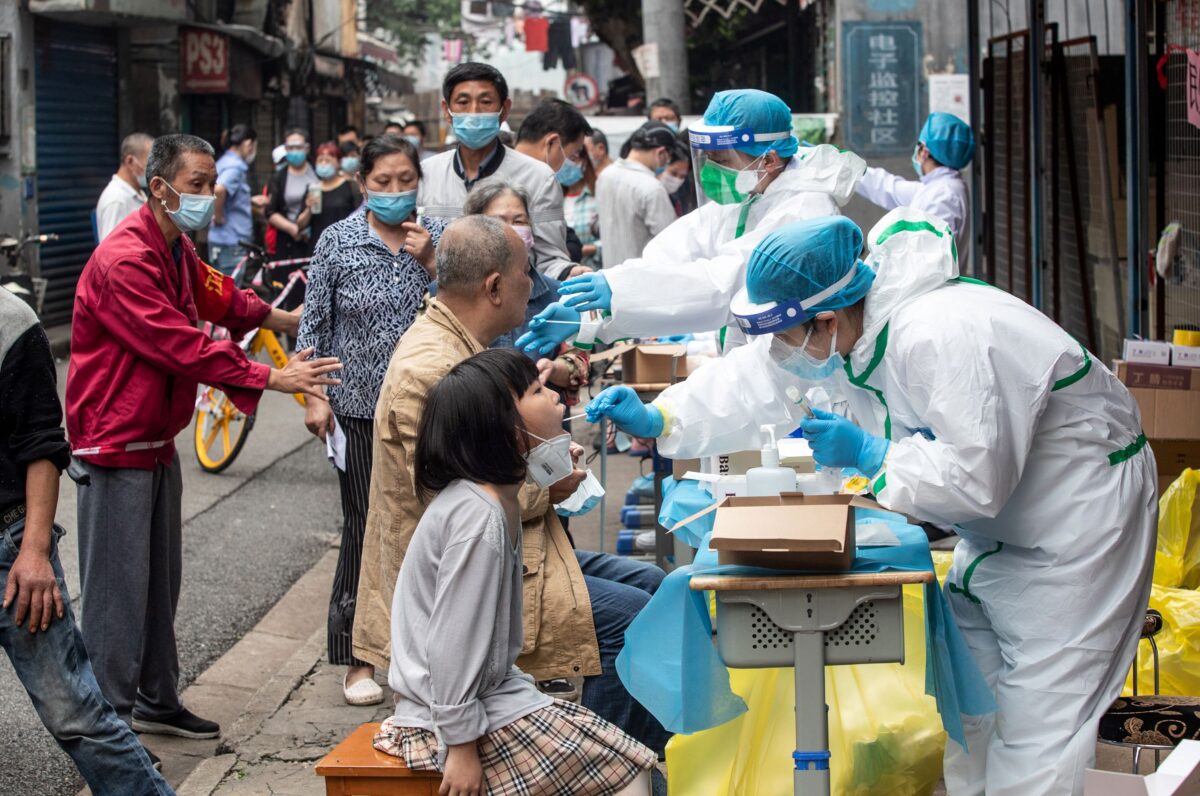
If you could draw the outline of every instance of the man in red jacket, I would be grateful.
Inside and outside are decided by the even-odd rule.
[[[72,451],[90,475],[90,484],[79,486],[78,521],[83,634],[101,689],[121,717],[139,731],[199,738],[217,737],[219,726],[184,709],[178,696],[178,660],[173,624],[181,580],[181,470],[173,439],[190,423],[199,382],[220,387],[243,413],[253,412],[264,389],[305,393],[309,400],[325,400],[324,391],[341,365],[335,358],[310,359],[313,350],[299,352],[280,370],[249,360],[234,342],[213,340],[197,329],[197,321],[211,321],[231,330],[234,339],[259,326],[295,336],[300,315],[270,308],[250,291],[237,291],[231,279],[201,262],[187,233],[209,226],[216,173],[212,147],[190,134],[156,138],[147,165],[149,202],[96,248],[79,279],[73,316],[72,349],[66,390],[68,430]]]

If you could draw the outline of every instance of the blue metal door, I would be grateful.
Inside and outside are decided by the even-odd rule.
[[[94,247],[91,213],[118,164],[116,53],[115,36],[111,28],[87,27],[37,18],[35,34],[37,199],[40,233],[58,233],[60,239],[43,247],[40,258],[42,276],[49,280],[42,317],[46,326],[70,322],[77,280]]]

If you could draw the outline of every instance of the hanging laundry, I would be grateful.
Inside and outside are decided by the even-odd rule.
[[[545,18],[526,18],[524,22],[525,44],[526,52],[537,52],[546,53],[548,49],[548,33],[551,23]]]
[[[573,48],[578,48],[587,42],[590,36],[590,27],[588,19],[583,16],[573,16],[570,21],[571,35],[571,44]]]
[[[543,61],[544,70],[550,70],[556,67],[560,59],[564,69],[571,70],[576,67],[576,62],[574,50],[572,46],[571,23],[568,18],[560,18],[549,24],[548,39],[548,46]]]

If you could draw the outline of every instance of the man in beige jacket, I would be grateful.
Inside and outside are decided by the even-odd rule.
[[[414,448],[427,391],[457,363],[486,348],[486,344],[523,323],[531,285],[528,275],[528,254],[520,237],[503,222],[483,216],[468,216],[454,221],[444,232],[437,252],[438,296],[401,339],[391,359],[376,409],[372,480],[353,638],[354,655],[386,671],[390,658],[390,607],[400,565],[424,507],[415,494]],[[629,695],[617,678],[614,664],[627,626],[650,595],[621,583],[585,579],[579,560],[552,506],[573,493],[585,474],[577,468],[572,476],[546,490],[527,482],[521,492],[524,556],[524,644],[518,666],[538,680],[586,677],[583,703],[661,753],[668,736],[659,723]],[[590,595],[589,581],[605,588],[600,600]],[[599,554],[579,554],[592,562]],[[609,570],[619,570],[618,562],[609,562]],[[619,590],[614,599],[609,586]]]

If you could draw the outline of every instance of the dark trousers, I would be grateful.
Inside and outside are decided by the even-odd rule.
[[[330,664],[361,666],[370,665],[353,656],[352,635],[367,514],[372,465],[373,421],[338,415],[337,420],[346,436],[345,471],[338,470],[343,516],[343,532],[330,600],[327,629],[328,653]]]
[[[602,674],[585,678],[581,703],[661,755],[670,735],[652,714],[633,698],[620,680],[616,670],[616,660],[623,647],[625,631],[636,616],[649,601],[664,578],[664,572],[652,564],[603,553],[576,550],[576,555],[588,589],[599,650]]]
[[[81,630],[102,693],[127,724],[135,712],[139,719],[156,720],[174,715],[181,707],[178,692],[179,668],[174,623],[181,585],[181,471],[177,454],[169,466],[158,465],[152,470],[106,468],[84,462],[91,484],[78,486],[78,525],[81,584]]]

